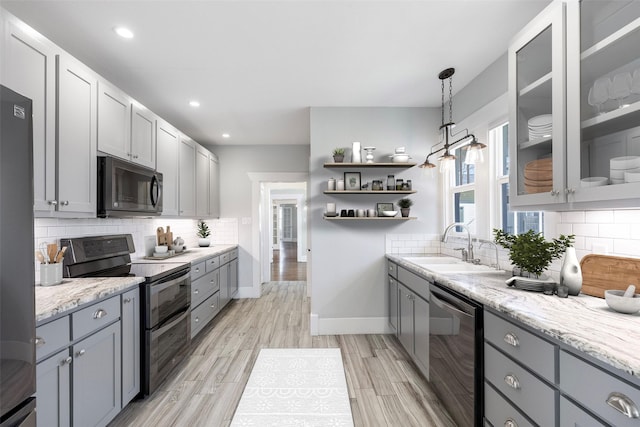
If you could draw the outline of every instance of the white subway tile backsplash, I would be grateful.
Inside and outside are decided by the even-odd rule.
[[[573,232],[577,235],[587,236],[592,237],[599,237],[599,224],[591,224],[577,223],[573,225]]]
[[[603,253],[612,253],[614,244],[614,239],[609,238],[591,237],[585,237],[584,249],[591,252]]]
[[[630,226],[627,224],[599,224],[599,236],[603,237],[614,238],[620,238],[622,239],[629,238],[630,232]]]
[[[606,224],[614,222],[614,218],[613,211],[586,211],[585,214],[585,223],[591,223]]]
[[[619,224],[621,223],[636,224],[640,224],[640,210],[618,210],[614,212],[614,221]]]
[[[573,225],[571,224],[564,223],[560,223],[556,225],[557,234],[560,235],[568,235],[573,234]]]
[[[640,240],[620,239],[614,239],[614,252],[619,255],[635,257],[640,257]]]
[[[561,222],[564,223],[584,223],[585,221],[585,212],[583,211],[570,211],[568,212],[562,212],[561,215]]]

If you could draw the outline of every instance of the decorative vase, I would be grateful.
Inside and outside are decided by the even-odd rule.
[[[200,247],[206,247],[210,246],[210,242],[208,238],[199,238],[199,239],[198,243]]]
[[[361,151],[361,146],[360,142],[353,142],[352,145],[352,155],[351,162],[354,163],[360,163],[362,162]]]
[[[401,216],[404,217],[408,217],[410,212],[410,208],[401,208]]]
[[[575,296],[579,295],[582,285],[582,274],[579,262],[576,255],[575,248],[573,247],[567,247],[560,272],[560,284],[568,287],[569,291],[569,295]]]
[[[344,159],[344,155],[333,155],[334,162],[337,163],[342,163]]]

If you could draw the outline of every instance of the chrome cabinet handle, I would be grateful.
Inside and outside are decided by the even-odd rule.
[[[99,308],[95,313],[94,311],[93,318],[95,319],[99,319],[104,317],[108,314],[107,313],[104,309]]]
[[[575,193],[575,189],[571,188],[567,188],[566,187],[565,192],[567,195]]]
[[[518,424],[515,422],[516,421],[510,418],[509,418],[505,421],[504,426],[505,427],[518,427]]]
[[[559,191],[555,190],[551,190],[550,193],[550,195],[554,197],[559,195],[560,193]]]
[[[63,206],[67,206],[69,205],[69,201],[67,199],[66,201],[62,201],[61,204]]]
[[[199,294],[199,290],[197,289],[195,289],[194,292],[194,294]]]
[[[133,155],[134,160],[135,159],[138,159],[139,156],[137,155]]]
[[[42,346],[46,344],[46,342],[42,337],[36,336],[35,341],[35,346],[37,347]]]
[[[68,357],[64,359],[60,362],[60,366],[63,366],[71,364],[73,360],[72,357],[68,356]]]
[[[211,304],[210,308],[211,307],[213,309],[217,308],[216,307],[215,304]]]
[[[129,303],[131,302],[131,298],[124,298],[123,301],[123,303]]]
[[[505,383],[510,387],[516,390],[520,389],[520,384],[518,378],[513,374],[507,374],[504,378]]]
[[[78,357],[83,356],[86,352],[86,350],[84,349],[79,350],[81,351],[76,352],[76,357]]]
[[[636,405],[632,399],[622,393],[616,392],[611,392],[606,400],[607,405],[618,411],[628,417],[632,419],[639,418],[640,414]]]
[[[519,347],[519,340],[517,336],[512,332],[508,332],[504,337],[504,341],[508,344],[514,347]]]
[[[199,317],[196,317],[194,320],[195,323],[198,323],[199,321]]]
[[[200,271],[199,268],[196,268],[195,271],[197,273]]]
[[[55,206],[59,203],[58,202],[57,200],[49,200],[47,201],[48,205]]]

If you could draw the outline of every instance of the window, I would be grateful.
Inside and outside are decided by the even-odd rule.
[[[489,130],[489,142],[496,148],[497,156],[496,168],[497,170],[498,198],[499,210],[498,208],[499,219],[497,223],[502,230],[511,234],[520,234],[532,230],[537,233],[543,232],[543,212],[539,211],[531,211],[527,212],[523,211],[514,212],[509,210],[509,160],[508,137],[508,123],[504,123]]]
[[[475,191],[475,165],[471,165],[464,163],[468,146],[465,145],[454,150],[454,154],[456,158],[454,169],[450,196],[453,203],[453,221],[467,224],[472,234],[476,234],[475,223],[476,214]],[[459,226],[455,231],[460,232],[464,231]]]

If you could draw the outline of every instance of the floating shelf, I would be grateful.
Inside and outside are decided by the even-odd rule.
[[[518,144],[518,148],[521,150],[532,148],[551,148],[552,142],[552,137],[545,137],[547,138],[542,138],[526,141],[521,142],[523,143]]]
[[[344,191],[332,190],[325,190],[323,194],[374,194],[378,195],[385,194],[412,194],[417,192],[414,190],[395,190],[383,191],[353,190]]]
[[[388,162],[386,163],[325,163],[324,166],[326,168],[408,168],[412,167],[416,165],[416,163],[410,163]]]
[[[418,217],[403,217],[399,216],[393,217],[342,217],[338,216],[334,217],[328,217],[323,215],[324,219],[333,221],[338,220],[342,221],[343,220],[363,220],[386,221],[395,221],[416,220]]]

